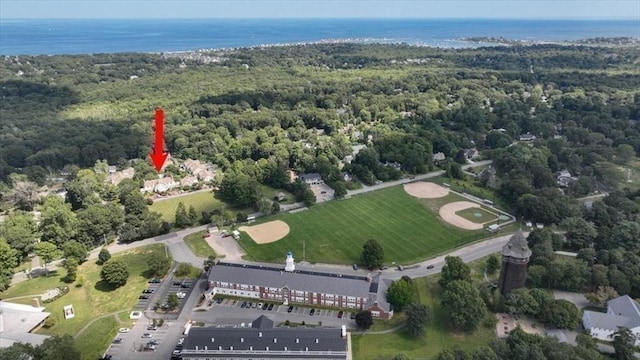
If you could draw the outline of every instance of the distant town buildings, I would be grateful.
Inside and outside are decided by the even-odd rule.
[[[578,179],[577,177],[573,177],[569,171],[565,169],[557,173],[556,176],[557,183],[559,187],[566,187],[570,185],[573,181],[577,181]]]
[[[215,180],[215,175],[213,171],[213,165],[208,164],[200,162],[199,160],[188,159],[183,162],[181,168],[194,176],[201,182],[207,183]]]
[[[522,141],[532,141],[536,139],[536,136],[529,133],[525,134],[523,134],[519,135],[519,140]]]
[[[519,229],[502,248],[502,264],[499,278],[498,285],[503,296],[507,294],[512,290],[519,288],[524,287],[526,278],[527,266],[530,257],[532,253],[528,246],[527,241],[521,229]]]

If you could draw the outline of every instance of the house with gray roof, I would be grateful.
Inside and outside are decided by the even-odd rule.
[[[302,174],[297,178],[310,185],[317,184],[324,184],[324,182],[320,174],[318,173],[310,173],[306,174]]]
[[[192,327],[185,339],[182,350],[180,355],[182,359],[328,359],[348,359],[348,343],[349,339],[345,326],[339,328],[313,327],[315,328],[299,327],[292,328],[286,327],[273,327],[273,322],[263,314],[248,327],[225,327],[221,328],[213,327]]]
[[[294,269],[292,257],[288,256],[286,267],[219,262],[209,269],[209,279],[207,296],[212,297],[217,294],[279,302],[290,304],[314,305],[371,311],[373,317],[385,319],[390,319],[393,315],[392,306],[386,300],[386,293],[391,281],[382,278],[380,273],[373,276],[361,276]]]
[[[626,295],[607,301],[607,312],[604,313],[585,310],[583,314],[583,326],[594,338],[606,341],[613,341],[614,335],[621,327],[629,328],[635,337],[635,346],[640,346],[640,304],[627,295]]]

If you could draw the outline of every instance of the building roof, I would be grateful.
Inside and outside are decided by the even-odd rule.
[[[627,295],[625,295],[608,301],[607,304],[609,312],[611,312],[617,315],[623,316],[628,318],[628,323],[627,321],[626,327],[630,328],[640,327],[640,305],[630,297]]]
[[[273,267],[258,265],[238,264],[220,262],[210,269],[209,281],[216,281],[268,287],[281,289],[286,287],[292,290],[316,292],[328,294],[350,296],[368,299],[369,295],[370,284],[366,277],[301,270],[290,272],[284,271],[284,267]],[[378,300],[379,305],[384,301]]]
[[[30,343],[34,345],[40,345],[48,336],[30,333],[33,329],[38,327],[46,318],[50,316],[50,313],[44,311],[44,307],[37,307],[0,301],[0,310],[2,313],[3,328],[0,334],[0,347],[6,347],[16,342]]]
[[[313,180],[320,180],[322,179],[320,174],[318,173],[310,173],[306,174],[303,174],[299,176],[300,179],[304,181]]]
[[[347,339],[342,336],[342,330],[338,328],[314,328],[298,327],[294,328],[284,327],[275,328],[271,327],[259,328],[253,326],[246,328],[222,328],[208,327],[204,328],[192,327],[185,340],[182,352],[183,358],[189,358],[189,355],[203,354],[223,356],[230,358],[235,357],[244,352],[254,354],[254,357],[267,358],[286,358],[294,356],[298,358],[346,358],[347,346]],[[270,320],[263,315],[253,323],[260,322],[263,317],[273,324]],[[301,352],[305,353],[302,357]]]
[[[532,253],[528,246],[527,241],[521,229],[519,229],[510,239],[508,243],[503,246],[502,251],[502,255],[514,258],[524,259],[528,259]]]
[[[273,323],[274,322],[264,315],[262,315],[252,322],[252,326],[251,327],[259,329],[266,329],[273,328]]]
[[[619,327],[625,326],[628,321],[628,317],[614,315],[586,310],[585,309],[584,315],[588,320],[589,325],[594,328],[606,329],[610,330],[617,331]]]

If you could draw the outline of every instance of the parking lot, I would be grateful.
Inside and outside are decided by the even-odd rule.
[[[343,311],[342,317],[337,317],[342,310],[334,309],[320,309],[309,307],[305,307],[294,305],[287,306],[282,304],[266,303],[259,300],[250,301],[246,300],[241,300],[218,298],[213,305],[213,308],[237,308],[246,310],[249,315],[253,313],[260,314],[269,315],[269,313],[278,314],[278,317],[291,315],[296,318],[307,317],[311,320],[316,321],[321,321],[326,318],[333,319],[350,319],[351,312]],[[261,303],[262,307],[258,308]]]
[[[312,184],[314,185],[310,185],[310,188],[313,192],[316,198],[316,202],[318,203],[323,202],[334,199],[334,190],[326,184]]]

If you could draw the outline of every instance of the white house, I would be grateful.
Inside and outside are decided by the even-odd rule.
[[[594,338],[606,341],[612,341],[615,333],[621,327],[625,327],[631,330],[635,338],[635,346],[640,346],[640,305],[627,295],[626,295],[607,301],[607,312],[603,313],[585,310],[583,316],[583,326]]]
[[[144,192],[150,192],[163,193],[168,191],[179,186],[179,185],[172,177],[168,176],[160,179],[148,180],[144,182],[142,190]]]
[[[321,175],[318,173],[310,173],[308,174],[303,174],[299,176],[299,179],[310,185],[317,184],[324,184],[324,182],[322,179]]]

